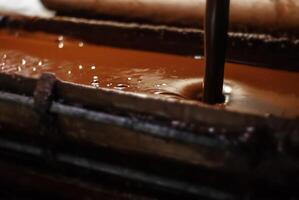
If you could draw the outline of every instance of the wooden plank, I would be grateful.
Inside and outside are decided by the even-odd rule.
[[[165,137],[170,129],[163,129],[161,125],[157,124],[154,132],[143,128],[137,129],[132,125],[126,126],[126,123],[110,123],[105,117],[97,121],[96,115],[101,115],[101,113],[85,110],[76,113],[72,110],[78,110],[78,108],[55,103],[52,105],[51,112],[57,118],[56,123],[51,125],[58,128],[59,132],[68,138],[74,139],[78,141],[90,143],[95,145],[106,146],[131,152],[136,152],[168,158],[195,164],[199,164],[215,168],[224,167],[233,163],[226,160],[238,160],[236,155],[230,153],[230,148],[218,148],[214,144],[210,145],[192,145],[193,140],[188,143],[183,141],[179,141],[175,138]],[[1,124],[12,126],[24,132],[38,135],[40,126],[38,117],[33,105],[33,98],[0,92],[0,114],[1,112],[0,120]],[[218,140],[211,138],[211,142]],[[153,133],[161,133],[154,136]],[[90,114],[96,117],[89,117]],[[148,134],[147,130],[152,133]],[[126,117],[121,120],[126,120]]]
[[[0,73],[0,90],[3,91],[7,91],[13,93],[26,95],[24,96],[33,96],[33,92],[36,84],[36,79],[22,76],[20,75],[14,75],[2,73]]]
[[[116,0],[112,1],[106,0],[97,1],[67,0],[42,0],[43,4],[52,10],[54,10],[60,15],[68,16],[85,17],[95,19],[99,19],[103,18],[114,19],[125,21],[135,21],[152,23],[157,24],[164,24],[188,27],[198,27],[203,28],[205,12],[206,0],[183,1],[177,0],[159,1],[137,0]],[[277,34],[294,35],[298,35],[299,26],[297,13],[299,12],[299,6],[294,2],[288,0],[272,1],[246,0],[236,0],[231,2],[230,9],[230,29],[238,32],[243,30],[255,32],[267,33],[271,32]]]

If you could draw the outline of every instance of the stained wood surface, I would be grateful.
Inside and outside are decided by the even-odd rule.
[[[154,0],[71,0],[41,0],[47,7],[56,11],[62,15],[77,16],[95,18],[100,18],[107,17],[130,21],[145,21],[149,23],[165,24],[203,28],[203,22],[206,0],[166,0],[162,1]],[[299,25],[299,18],[297,14],[299,11],[299,3],[295,0],[232,0],[231,3],[230,25],[232,30],[238,31],[242,30],[265,33],[274,32],[282,32],[298,35]]]

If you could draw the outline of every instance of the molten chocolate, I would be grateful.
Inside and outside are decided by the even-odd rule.
[[[121,49],[93,45],[61,36],[42,33],[33,33],[1,30],[0,35],[0,72],[12,74],[16,73],[25,76],[37,77],[44,72],[53,72],[61,80],[98,87],[155,95],[175,99],[184,99],[196,101],[202,91],[202,81],[204,66],[203,60],[201,56],[185,57],[147,52]],[[236,111],[264,115],[271,114],[284,117],[293,118],[299,116],[299,73],[257,68],[240,64],[226,63],[224,92],[226,96],[226,104],[217,106],[221,108]]]

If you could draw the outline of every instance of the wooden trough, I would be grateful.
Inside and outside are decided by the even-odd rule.
[[[127,92],[123,92],[107,89],[99,89],[57,80],[53,74],[45,73],[38,79],[0,73],[0,152],[1,156],[0,169],[1,185],[7,189],[3,195],[9,195],[18,185],[17,194],[46,198],[58,197],[67,199],[82,198],[98,199],[99,195],[105,199],[158,199],[162,198],[181,199],[238,199],[242,198],[257,199],[280,197],[289,198],[298,197],[299,171],[298,155],[299,141],[299,118],[289,119],[273,116],[262,116],[228,111],[186,100],[172,100]],[[195,55],[202,51],[203,31],[198,29],[82,19],[67,17],[42,18],[3,15],[0,22],[1,29],[16,29],[34,32],[38,31],[63,34],[97,44],[186,55]],[[232,62],[249,63],[270,68],[298,72],[298,43],[295,39],[262,34],[230,33],[228,60]]]

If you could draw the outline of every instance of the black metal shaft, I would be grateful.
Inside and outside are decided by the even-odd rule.
[[[228,26],[229,16],[229,10],[230,0],[207,0],[206,8],[205,21],[205,70],[204,85],[204,89],[203,102],[210,104],[220,103],[224,101],[223,90],[225,57],[226,51],[226,46]]]

